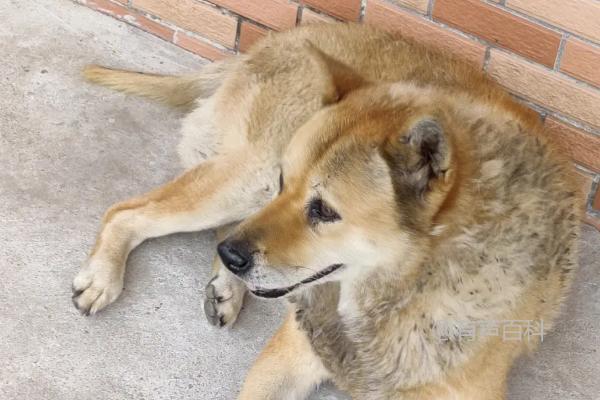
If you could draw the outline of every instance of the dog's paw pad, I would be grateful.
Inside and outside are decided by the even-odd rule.
[[[218,327],[231,326],[235,321],[242,307],[245,290],[243,284],[233,277],[228,275],[222,271],[210,280],[205,289],[204,311],[207,319],[210,324]]]
[[[217,309],[218,304],[216,299],[211,299],[207,297],[204,302],[204,310],[206,317],[210,324],[219,327],[225,326],[225,320],[223,315],[220,315]]]

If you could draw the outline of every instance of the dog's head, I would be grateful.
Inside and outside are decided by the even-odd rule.
[[[451,127],[445,112],[436,103],[429,89],[421,89],[411,85],[369,85],[360,79],[348,79],[348,69],[344,68],[342,83],[358,82],[353,91],[345,88],[340,100],[318,112],[297,132],[284,155],[281,167],[281,191],[278,197],[262,210],[239,225],[233,233],[218,246],[218,252],[225,266],[243,280],[255,295],[263,297],[280,297],[309,284],[327,280],[348,279],[383,266],[400,267],[429,232],[434,215],[438,212],[452,187],[454,163]]]

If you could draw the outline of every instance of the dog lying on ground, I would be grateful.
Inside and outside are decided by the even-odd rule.
[[[220,241],[213,276],[206,289],[205,310],[210,323],[221,326],[234,323],[246,290],[265,298],[288,297],[290,314],[251,369],[240,395],[241,399],[303,399],[322,381],[330,380],[357,399],[503,399],[506,377],[515,357],[539,343],[540,335],[521,335],[518,340],[508,340],[505,326],[486,336],[480,326],[496,321],[543,321],[543,330],[549,329],[570,284],[576,261],[576,241],[579,219],[578,198],[568,163],[543,139],[537,115],[516,102],[478,70],[456,58],[362,25],[330,24],[304,27],[266,37],[248,53],[208,65],[199,73],[180,77],[152,75],[90,66],[83,71],[87,80],[129,93],[146,96],[190,111],[182,123],[183,138],[179,151],[187,171],[182,176],[145,195],[115,205],[107,211],[91,257],[73,281],[74,303],[84,314],[94,314],[120,296],[127,254],[145,239],[173,233],[217,228]],[[456,330],[463,321],[479,326],[470,336]]]

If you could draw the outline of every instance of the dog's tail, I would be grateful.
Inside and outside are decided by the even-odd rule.
[[[187,109],[191,109],[196,99],[209,97],[215,92],[222,82],[227,71],[230,62],[222,61],[206,65],[200,72],[188,75],[178,76],[161,75],[113,69],[95,65],[89,65],[83,68],[82,74],[87,81],[130,94],[142,96],[153,99],[168,105]]]

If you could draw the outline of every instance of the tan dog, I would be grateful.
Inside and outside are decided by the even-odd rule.
[[[84,72],[88,80],[192,110],[183,122],[182,158],[189,171],[176,180],[148,194],[113,206],[106,214],[91,258],[74,280],[74,303],[82,312],[93,314],[115,300],[121,292],[126,258],[131,250],[145,239],[177,232],[215,228],[241,221],[219,245],[214,277],[208,286],[205,307],[209,320],[216,325],[232,324],[239,312],[246,286],[259,297],[288,297],[292,303],[289,317],[253,367],[241,392],[240,399],[304,399],[317,384],[329,379],[357,399],[503,399],[506,376],[515,357],[540,340],[534,335],[506,341],[506,325],[494,334],[483,335],[479,327],[470,338],[455,331],[464,322],[482,325],[500,321],[542,322],[547,331],[571,282],[579,217],[578,200],[567,165],[541,137],[538,119],[475,69],[455,58],[359,25],[328,25],[306,27],[267,37],[247,54],[208,66],[198,74],[185,77],[165,77],[90,67]]]

